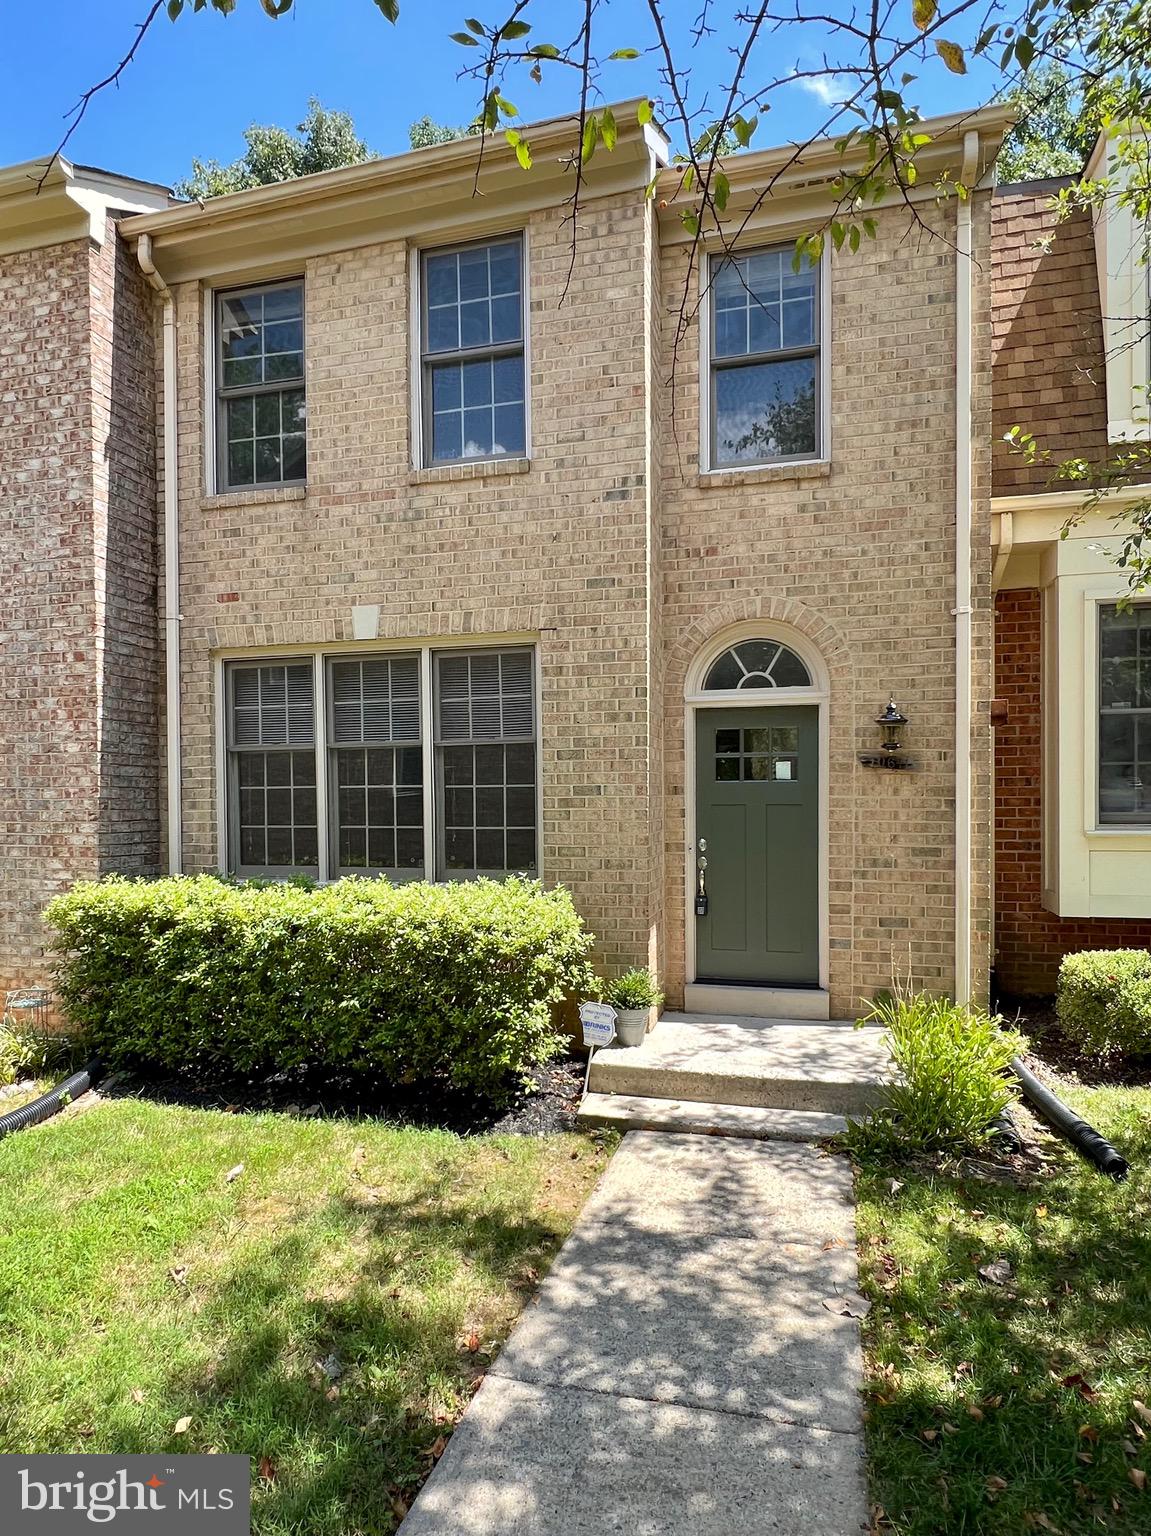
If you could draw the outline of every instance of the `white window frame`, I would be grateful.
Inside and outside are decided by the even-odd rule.
[[[717,246],[701,248],[698,272],[698,305],[700,344],[699,367],[699,464],[701,473],[712,475],[747,475],[787,466],[829,464],[831,459],[831,328],[832,296],[830,247],[825,245],[819,264],[817,298],[819,321],[817,400],[818,448],[816,454],[768,458],[744,464],[723,465],[714,463],[713,425],[711,404],[713,391],[712,368],[712,310],[711,273],[714,260],[724,255],[743,256],[779,248],[787,242],[760,238],[734,247],[728,252]]]
[[[1151,826],[1099,823],[1099,723],[1100,607],[1112,605],[1123,595],[1124,585],[1118,574],[1104,575],[1109,553],[1081,538],[1059,541],[1046,557],[1043,581],[1041,709],[1042,713],[1042,803],[1043,905],[1058,916],[1068,918],[1151,918]]]
[[[308,352],[307,281],[304,272],[293,271],[252,280],[218,284],[203,290],[204,390],[204,483],[209,495],[257,495],[292,488],[307,489],[307,470],[303,478],[230,487],[225,473],[226,434],[223,430],[222,361],[219,315],[221,299],[233,294],[299,284],[302,290],[303,372],[299,387],[304,393],[306,410],[308,403]],[[311,434],[305,417],[305,456],[309,454]],[[289,384],[277,387],[292,388]]]
[[[1108,442],[1114,444],[1148,440],[1151,435],[1151,290],[1151,268],[1144,259],[1149,234],[1139,226],[1132,208],[1118,204],[1119,187],[1130,171],[1117,163],[1112,140],[1105,133],[1099,140],[1086,169],[1088,178],[1111,177],[1115,183],[1092,215],[1104,343],[1104,365]]]
[[[412,245],[409,250],[409,342],[411,467],[415,472],[448,473],[455,467],[498,466],[530,460],[532,452],[531,262],[529,231],[527,227],[501,229],[449,244]],[[423,330],[423,261],[426,256],[470,246],[494,244],[518,237],[521,244],[522,345],[524,374],[524,451],[519,453],[452,460],[431,461],[425,425]]]
[[[476,653],[525,649],[531,653],[535,759],[536,867],[530,878],[544,880],[544,840],[542,778],[543,747],[541,662],[538,635],[510,634],[493,637],[429,637],[364,644],[353,642],[320,646],[289,646],[262,648],[258,651],[229,649],[214,656],[216,764],[216,832],[218,869],[225,874],[232,873],[232,754],[229,748],[229,669],[231,664],[262,665],[309,661],[313,668],[319,871],[319,883],[328,884],[341,877],[336,871],[334,802],[330,798],[332,748],[327,683],[328,661],[383,655],[419,655],[420,719],[424,807],[424,873],[416,878],[435,884],[476,877],[467,873],[438,875],[441,812],[437,786],[438,765],[434,724],[435,656],[448,651]]]

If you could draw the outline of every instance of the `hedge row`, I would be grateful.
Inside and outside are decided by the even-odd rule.
[[[591,942],[566,892],[523,880],[393,885],[382,880],[350,879],[313,889],[290,884],[233,884],[212,876],[143,880],[116,878],[79,884],[50,903],[47,913],[60,957],[59,992],[70,1017],[108,1064],[248,1073],[299,1068],[372,1071],[397,1081],[445,1075],[458,1085],[491,1093],[560,1049],[551,1006],[590,983],[587,955]]]
[[[1056,1008],[1061,1030],[1084,1053],[1101,1059],[1151,1053],[1151,951],[1128,949],[1087,951],[1066,956],[1060,966]]]

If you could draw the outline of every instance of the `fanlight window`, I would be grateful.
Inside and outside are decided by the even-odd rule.
[[[709,668],[704,685],[704,691],[727,691],[749,689],[811,687],[811,678],[807,667],[797,654],[781,643],[769,640],[750,640],[730,647]]]

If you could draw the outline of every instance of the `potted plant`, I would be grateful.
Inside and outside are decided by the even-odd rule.
[[[606,985],[605,999],[617,1012],[616,1033],[619,1044],[623,1046],[638,1046],[642,1044],[646,1031],[651,1009],[660,1006],[664,998],[647,968],[634,968],[626,971]]]

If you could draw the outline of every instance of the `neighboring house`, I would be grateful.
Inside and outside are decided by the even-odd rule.
[[[1083,504],[1082,493],[1053,484],[1051,467],[1029,466],[1001,442],[1015,423],[1033,430],[1057,461],[1075,456],[1100,465],[1123,443],[1148,438],[1148,287],[1141,240],[1129,211],[1113,206],[1095,219],[1083,212],[1058,226],[1052,200],[1066,180],[1000,187],[993,198],[993,541],[996,629],[995,674],[995,963],[1000,986],[1020,994],[1051,992],[1061,955],[1079,949],[1151,945],[1151,603],[1116,606],[1128,583],[1114,561],[1120,544],[1115,512],[1145,492],[1132,488],[1061,536],[1067,518]],[[1092,158],[1091,175],[1104,174],[1105,140]]]
[[[651,961],[675,1004],[729,1012],[843,1016],[895,976],[980,999],[994,955],[1008,983],[1047,987],[1062,947],[1145,940],[1151,927],[1151,801],[1143,808],[1137,754],[1097,769],[1082,724],[1100,705],[1081,592],[1113,601],[1124,581],[1088,538],[1058,541],[1059,502],[991,446],[1015,410],[1037,431],[1056,407],[1069,434],[1106,438],[1101,388],[1074,371],[1102,345],[1089,225],[1038,256],[1030,241],[1046,217],[1043,191],[990,188],[1007,113],[997,108],[934,123],[914,205],[879,208],[877,239],[795,273],[792,243],[822,213],[837,163],[833,145],[743,154],[729,162],[730,214],[744,214],[734,263],[684,231],[674,168],[644,197],[667,146],[624,105],[617,148],[588,165],[573,254],[568,119],[533,128],[534,171],[489,145],[474,196],[476,144],[467,140],[194,205],[172,205],[162,190],[59,163],[35,196],[43,163],[0,172],[0,650],[7,670],[0,901],[0,987],[44,979],[39,909],[71,879],[116,870],[455,878],[522,871],[569,885],[609,967]],[[892,698],[908,720],[903,753],[884,754],[877,719]],[[979,185],[967,201],[935,199],[940,175]],[[1104,646],[1142,619],[1115,621],[1102,603]],[[1046,670],[1040,683],[1040,609],[1047,613]],[[993,696],[1000,712],[993,811]]]

